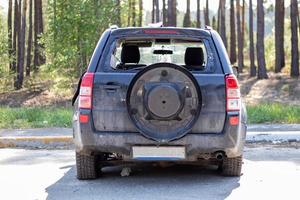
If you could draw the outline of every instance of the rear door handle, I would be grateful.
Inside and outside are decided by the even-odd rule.
[[[103,88],[108,92],[116,92],[118,89],[122,88],[118,85],[104,85]]]

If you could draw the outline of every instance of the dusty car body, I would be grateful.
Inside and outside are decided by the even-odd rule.
[[[202,29],[184,28],[169,28],[115,28],[106,30],[98,42],[86,72],[80,79],[77,93],[74,97],[73,133],[76,150],[77,178],[82,179],[92,179],[98,177],[100,167],[112,160],[128,162],[142,161],[147,162],[165,161],[174,162],[194,162],[209,161],[219,166],[224,175],[239,176],[241,172],[243,148],[246,134],[246,125],[247,117],[245,107],[241,100],[238,82],[234,74],[223,43],[217,32],[209,28]]]

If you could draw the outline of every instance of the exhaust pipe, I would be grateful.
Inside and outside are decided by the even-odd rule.
[[[215,154],[216,159],[220,161],[223,160],[223,153],[219,152]]]

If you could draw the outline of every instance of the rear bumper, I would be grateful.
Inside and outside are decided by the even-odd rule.
[[[186,161],[192,161],[197,160],[201,155],[221,151],[225,152],[227,157],[234,157],[242,155],[243,148],[246,134],[246,123],[243,123],[240,115],[240,124],[236,126],[229,125],[227,117],[225,126],[223,132],[218,134],[188,134],[181,138],[167,143],[161,143],[145,137],[141,133],[124,132],[120,133],[116,132],[96,132],[92,126],[92,122],[85,124],[81,124],[76,118],[76,113],[73,120],[73,134],[76,151],[79,152],[88,154],[92,152],[113,152],[122,155],[125,160],[131,160],[132,146],[155,146],[159,145],[164,146],[184,146],[186,149]]]

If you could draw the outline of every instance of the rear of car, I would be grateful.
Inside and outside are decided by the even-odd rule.
[[[239,86],[236,78],[233,74],[227,54],[221,39],[215,31],[208,29],[152,28],[127,28],[123,29],[108,29],[102,36],[99,41],[92,57],[86,73],[81,78],[78,94],[74,99],[75,106],[73,120],[74,139],[76,148],[77,175],[79,179],[97,178],[99,166],[103,166],[113,160],[131,161],[151,161],[194,162],[209,161],[218,165],[225,175],[239,176],[241,172],[242,153],[246,132],[246,111],[240,98]]]

